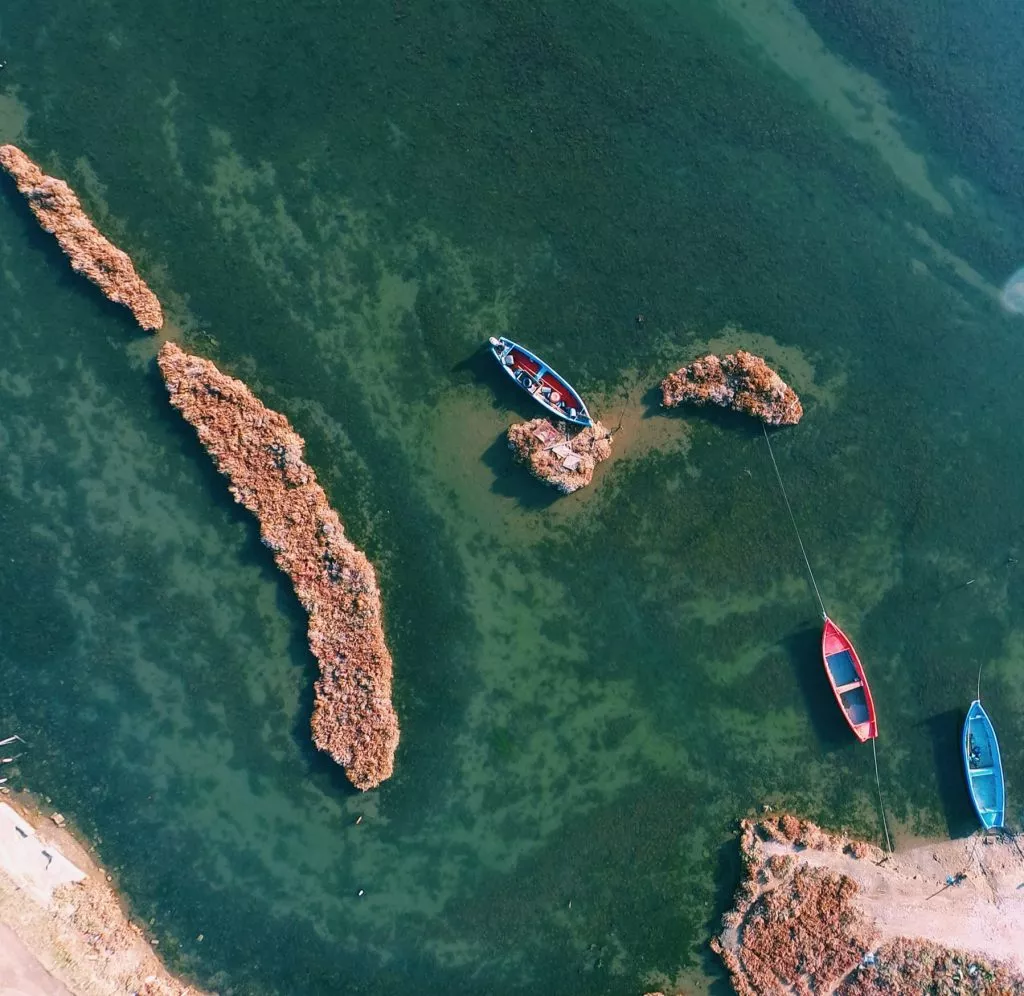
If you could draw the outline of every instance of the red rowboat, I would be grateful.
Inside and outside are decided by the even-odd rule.
[[[877,725],[875,709],[869,686],[863,668],[851,641],[839,627],[826,616],[822,638],[822,654],[826,672],[837,700],[855,736],[862,742],[877,737]]]

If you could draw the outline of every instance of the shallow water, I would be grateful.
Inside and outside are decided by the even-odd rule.
[[[630,993],[674,977],[704,987],[722,978],[704,945],[737,880],[734,820],[768,802],[878,837],[871,755],[845,732],[819,666],[817,612],[758,427],[723,414],[659,413],[654,384],[703,349],[753,348],[778,366],[805,400],[806,421],[773,440],[827,607],[857,643],[879,706],[881,782],[891,820],[907,832],[965,834],[973,826],[957,757],[957,731],[983,661],[985,702],[999,730],[1015,824],[1023,766],[1022,461],[1017,443],[1024,320],[1000,308],[1022,210],[928,118],[910,118],[897,80],[822,43],[823,26],[784,4],[530,6],[524,3],[223,6],[86,2],[51,12],[14,0],[1,22],[0,132],[74,185],[103,229],[135,257],[172,314],[170,333],[239,377],[293,421],[350,534],[379,568],[403,734],[395,779],[362,796],[307,742],[313,673],[301,608],[193,436],[167,403],[153,360],[156,344],[75,277],[5,181],[0,219],[4,353],[0,362],[1,726],[31,741],[16,777],[54,800],[87,833],[175,964],[223,992]],[[478,349],[488,334],[509,329],[572,379],[619,436],[592,489],[558,500],[512,465],[501,435],[509,421],[535,414]]]

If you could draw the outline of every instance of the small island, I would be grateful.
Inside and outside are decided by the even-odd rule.
[[[347,539],[340,520],[303,457],[304,442],[284,416],[265,407],[242,382],[223,374],[212,362],[187,353],[169,341],[161,349],[157,359],[173,404],[193,427],[221,473],[229,479],[231,494],[258,518],[263,543],[273,551],[276,563],[290,577],[299,600],[309,615],[308,643],[320,666],[311,725],[314,743],[342,766],[353,785],[364,791],[391,777],[400,731],[392,702],[392,658],[385,643],[380,594],[374,569],[364,554]]]
[[[551,485],[564,494],[570,494],[586,486],[591,482],[596,465],[611,456],[611,432],[599,422],[575,431],[560,428],[547,418],[537,418],[528,422],[513,424],[507,431],[508,441],[517,461],[527,466],[534,477]]]
[[[751,415],[770,425],[792,425],[799,422],[803,414],[803,408],[798,396],[762,358],[742,350],[720,357],[709,353],[666,377],[661,384],[663,407],[673,407],[686,403],[700,406],[712,404]]]

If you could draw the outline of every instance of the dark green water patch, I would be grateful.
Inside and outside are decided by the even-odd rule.
[[[648,398],[635,452],[624,442],[590,491],[560,499],[512,463],[502,435],[508,422],[537,414],[478,348],[491,332],[513,331],[629,423],[644,413],[617,409],[644,369],[653,385],[731,325],[761,336],[807,404],[804,422],[771,438],[826,603],[859,647],[879,702],[882,789],[891,814],[917,829],[957,832],[955,726],[985,662],[984,688],[1003,741],[1011,796],[1023,782],[1019,555],[1022,470],[1016,439],[1020,329],[920,235],[987,275],[1004,252],[1014,200],[938,220],[710,7],[655,12],[602,3],[581,10],[516,2],[442,6],[395,0],[357,7],[90,3],[46,13],[16,0],[3,25],[11,55],[5,83],[30,112],[25,147],[79,190],[87,206],[175,308],[187,341],[291,418],[349,534],[379,568],[403,734],[394,780],[362,796],[307,741],[312,676],[302,609],[186,424],[168,406],[145,339],[69,270],[6,183],[0,221],[5,350],[0,370],[4,611],[0,717],[33,741],[19,774],[74,816],[173,956],[211,986],[239,992],[640,992],[649,972],[706,966],[703,946],[735,883],[734,818],[768,803],[878,837],[871,753],[850,737],[821,672],[816,606],[758,426],[722,413],[673,413],[688,423],[687,447],[643,445],[663,430]]]

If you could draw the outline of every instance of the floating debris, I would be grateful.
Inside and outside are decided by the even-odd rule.
[[[611,432],[598,421],[574,433],[564,432],[547,419],[538,418],[528,422],[514,424],[508,429],[507,438],[517,460],[528,466],[534,477],[553,486],[565,494],[573,493],[591,482],[596,464],[611,456]]]
[[[700,405],[714,404],[754,416],[771,425],[790,425],[798,423],[803,414],[802,404],[796,394],[762,358],[739,349],[735,354],[728,354],[724,358],[711,354],[702,357],[665,378],[661,385],[663,407],[673,407],[685,403]]]
[[[309,615],[308,644],[320,665],[312,723],[314,744],[343,766],[352,784],[365,791],[391,776],[400,731],[392,703],[392,660],[384,639],[380,596],[373,567],[362,552],[351,543],[311,469],[302,459],[304,442],[284,416],[265,407],[242,382],[225,375],[211,362],[187,353],[168,341],[157,356],[173,405],[190,422],[221,473],[230,479],[230,492],[259,519],[263,543],[273,551],[278,566],[291,578],[298,598]]]
[[[54,235],[74,270],[98,286],[107,298],[129,307],[141,328],[151,331],[159,330],[163,324],[162,308],[157,298],[137,273],[129,256],[109,242],[95,227],[84,211],[78,198],[64,181],[47,175],[15,145],[1,145],[0,150],[0,166],[11,175],[43,229]]]

